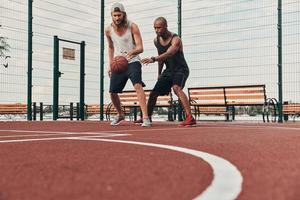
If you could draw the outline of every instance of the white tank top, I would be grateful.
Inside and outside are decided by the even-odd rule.
[[[131,26],[132,24],[129,20],[129,25],[125,33],[121,36],[117,35],[115,32],[114,28],[111,26],[111,38],[113,42],[114,46],[114,56],[118,56],[121,55],[125,56],[127,52],[128,52],[134,48],[135,48],[135,46],[133,38],[131,31]],[[140,57],[137,55],[136,55],[127,62],[131,63],[136,61],[140,61]]]

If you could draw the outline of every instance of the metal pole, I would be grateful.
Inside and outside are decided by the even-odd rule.
[[[105,1],[106,0],[102,0],[101,3],[101,12],[100,14],[101,18],[101,22],[100,27],[101,25],[100,40],[100,120],[103,121],[104,119],[104,82],[104,21],[105,15],[104,11],[105,5],[104,7]]]
[[[53,120],[57,120],[58,118],[58,99],[59,87],[58,83],[59,79],[59,41],[58,36],[54,36],[54,61],[53,78]]]
[[[43,104],[44,103],[40,102],[40,121],[43,121]]]
[[[37,102],[33,102],[33,120],[36,121],[37,108],[36,103]]]
[[[281,123],[283,122],[282,101],[283,103],[283,91],[282,72],[282,0],[278,0],[278,93],[279,97],[278,106],[279,115],[278,122]]]
[[[73,118],[73,113],[74,109],[73,106],[73,102],[70,102],[70,119],[72,122]]]
[[[27,120],[31,121],[32,119],[32,79],[32,52],[33,54],[32,47],[32,39],[33,35],[32,26],[32,22],[33,18],[32,9],[33,0],[28,0],[28,71],[27,76],[28,74],[27,92]]]
[[[85,103],[84,99],[85,89],[85,41],[82,41],[80,45],[80,113],[80,119],[83,120],[84,120],[84,111]]]
[[[182,1],[180,0],[178,0],[178,35],[181,39],[182,35]]]
[[[180,0],[178,0],[178,7],[177,5],[178,13],[178,35],[181,39],[182,35],[182,1]],[[182,121],[183,119],[183,109],[181,104],[179,100],[178,101],[178,105],[177,109],[178,121]]]

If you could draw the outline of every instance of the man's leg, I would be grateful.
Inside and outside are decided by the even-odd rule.
[[[112,102],[114,106],[118,113],[118,117],[117,115],[110,124],[114,126],[118,125],[125,119],[123,110],[122,109],[120,99],[118,95],[118,93],[110,93],[111,99]]]
[[[125,86],[128,79],[127,73],[125,72],[126,73],[122,73],[116,74],[118,73],[112,73],[110,80],[110,90],[109,88],[110,93],[111,101],[115,108],[118,114],[113,120],[112,119],[111,125],[118,125],[125,119],[123,110],[122,109],[120,99],[118,93],[122,92],[122,91]]]
[[[149,118],[151,118],[152,114],[153,116],[153,111],[156,104],[157,99],[159,95],[159,93],[154,91],[151,91],[149,97],[147,105],[147,109]]]
[[[142,73],[141,69],[142,67],[140,62],[134,62],[129,64],[128,72],[130,80],[131,80],[137,95],[138,101],[143,115],[143,119],[145,119],[147,124],[150,126],[151,125],[150,122],[148,124],[148,114],[146,104],[146,98],[145,93],[143,89],[144,84],[142,81]],[[142,126],[146,125],[145,124],[145,122],[143,122]]]
[[[148,119],[148,114],[146,104],[146,98],[145,93],[143,89],[142,84],[138,83],[137,82],[134,86],[135,91],[136,91],[140,107],[143,115],[143,119]]]
[[[173,89],[175,93],[178,97],[187,115],[186,120],[180,123],[180,126],[188,126],[196,124],[196,121],[192,115],[190,106],[188,98],[184,92],[183,91],[181,87],[177,85],[175,85],[174,84]]]
[[[124,113],[122,109],[120,99],[118,95],[118,93],[110,93],[111,100],[114,106],[117,111],[119,116],[124,116]]]
[[[153,113],[154,108],[156,104],[157,98],[159,95],[159,93],[154,91],[151,91],[149,97],[147,104],[147,107],[148,117],[150,120],[151,121],[152,121],[151,117]],[[135,123],[140,124],[138,123],[143,123],[143,119],[142,112],[141,113],[141,118],[134,122]]]
[[[187,115],[188,117],[188,115],[192,115],[191,112],[191,110],[188,98],[184,92],[183,91],[181,87],[177,85],[174,85],[173,88],[173,90],[180,100],[181,103]]]

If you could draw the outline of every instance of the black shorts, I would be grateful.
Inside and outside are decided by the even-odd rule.
[[[139,61],[131,63],[128,65],[128,69],[126,72],[120,73],[112,73],[110,80],[110,87],[109,92],[112,93],[121,93],[123,90],[129,78],[134,86],[137,82],[138,83],[142,84],[143,87],[145,87],[145,85],[142,81],[142,74],[141,65]]]
[[[185,85],[187,79],[189,75],[189,73],[187,72],[174,72],[164,71],[156,83],[153,89],[153,91],[157,92],[160,95],[165,95],[172,91],[171,90],[172,86],[177,85],[181,87],[183,89]]]

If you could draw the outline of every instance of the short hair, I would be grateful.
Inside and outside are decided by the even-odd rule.
[[[167,20],[163,17],[159,17],[154,20],[156,21],[161,21],[167,28],[168,24],[167,26]]]

